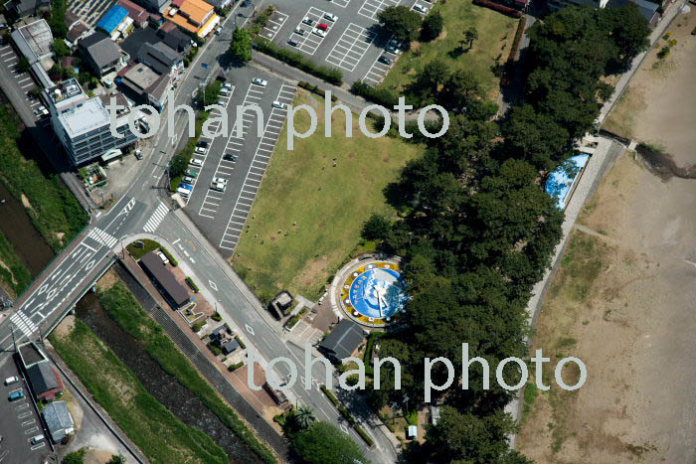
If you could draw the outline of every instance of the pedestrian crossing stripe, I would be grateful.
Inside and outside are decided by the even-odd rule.
[[[37,331],[37,327],[29,318],[23,311],[18,311],[11,316],[10,320],[25,336],[30,337],[33,333]]]
[[[114,237],[106,232],[100,229],[95,227],[89,232],[88,237],[100,243],[105,245],[110,248],[116,245],[118,240]]]
[[[144,227],[145,232],[154,233],[157,229],[161,223],[168,212],[169,211],[166,205],[161,201],[153,214],[147,222]]]

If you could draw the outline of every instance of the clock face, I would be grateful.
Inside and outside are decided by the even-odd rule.
[[[396,263],[378,261],[361,266],[351,272],[345,280],[341,294],[342,305],[347,314],[356,321],[368,325],[379,326],[387,324],[393,317],[403,309],[408,297],[406,286]]]

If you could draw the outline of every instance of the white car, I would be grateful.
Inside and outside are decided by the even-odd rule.
[[[429,11],[428,8],[418,4],[417,4],[413,6],[413,10],[423,14],[425,14]]]
[[[308,17],[305,17],[302,22],[310,26],[312,26],[314,24],[314,20]]]
[[[11,377],[7,377],[4,382],[5,384],[6,385],[10,385],[15,383],[19,381],[19,378],[16,376],[9,376]]]
[[[202,147],[197,147],[195,148],[195,152],[196,154],[200,154],[202,155],[206,154],[207,150],[206,148]]]
[[[182,178],[182,183],[188,184],[192,184],[196,181],[195,180],[193,177],[189,176],[184,176],[183,180]]]
[[[226,186],[226,184],[222,183],[217,183],[213,182],[212,184],[211,182],[211,189],[214,190],[222,192],[225,192]]]
[[[294,28],[296,29],[293,31],[299,35],[304,35],[306,31],[302,28],[298,26],[298,27]]]
[[[189,164],[196,167],[202,167],[203,165],[203,161],[199,159],[192,159]]]
[[[320,29],[314,29],[313,32],[316,35],[323,38],[326,37],[326,32]]]
[[[338,18],[337,16],[330,13],[325,13],[324,16],[325,19],[330,21],[332,22],[336,22]]]
[[[220,177],[215,177],[212,179],[212,183],[214,184],[216,183],[227,184],[228,180]]]
[[[231,90],[232,88],[233,87],[231,83],[227,82],[226,82],[222,84],[222,86],[224,89]]]
[[[285,109],[287,108],[287,105],[284,103],[277,101],[273,101],[272,105],[274,108]]]
[[[223,86],[220,90],[220,94],[223,96],[228,96],[230,94],[230,90],[228,88],[224,87]]]
[[[264,87],[267,86],[268,82],[267,80],[260,78],[257,77],[252,80],[252,84],[253,83],[257,85],[262,86]]]

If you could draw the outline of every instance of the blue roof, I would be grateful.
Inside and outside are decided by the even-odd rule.
[[[129,13],[127,9],[119,5],[114,5],[102,18],[97,25],[96,28],[101,29],[111,35],[116,29],[123,21],[127,17]]]

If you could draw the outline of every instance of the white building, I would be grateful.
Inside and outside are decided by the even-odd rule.
[[[50,114],[53,128],[61,143],[65,149],[73,165],[78,166],[98,159],[108,153],[135,143],[137,138],[130,129],[128,124],[130,109],[120,110],[115,119],[116,130],[122,137],[116,137],[111,134],[110,123],[110,116],[104,102],[98,97],[89,97],[82,89],[77,80],[73,78],[62,82],[44,91]]]

